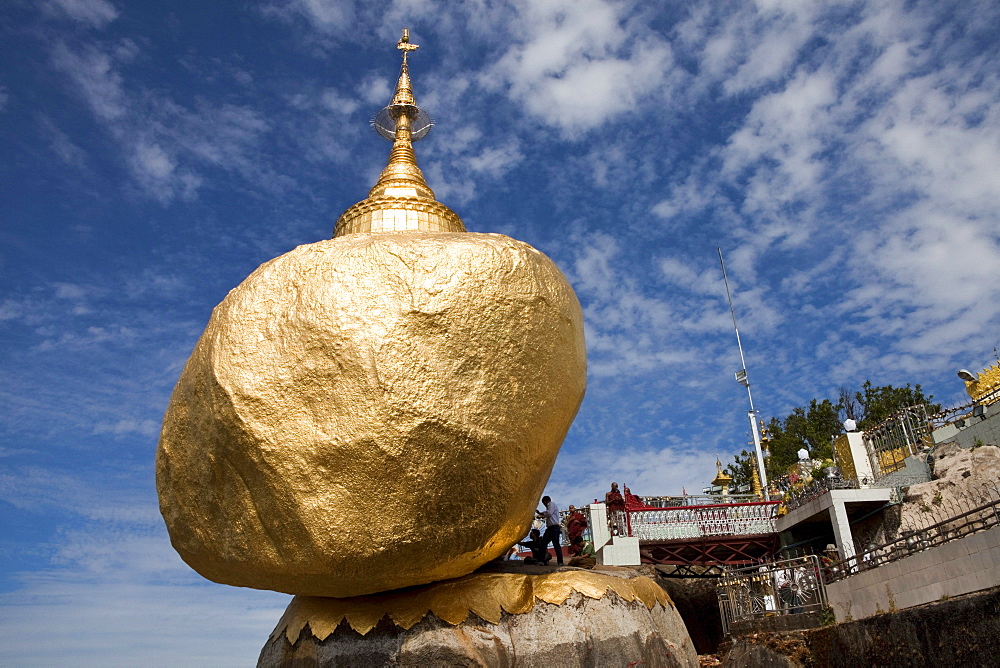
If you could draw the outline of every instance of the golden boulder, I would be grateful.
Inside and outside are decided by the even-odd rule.
[[[498,234],[405,231],[349,234],[300,247],[261,266],[217,306],[178,382],[165,417],[156,462],[160,506],[174,547],[193,569],[215,582],[311,596],[355,596],[462,576],[495,557],[525,534],[559,449],[584,395],[586,362],[581,307],[568,283],[549,258],[525,244]]]

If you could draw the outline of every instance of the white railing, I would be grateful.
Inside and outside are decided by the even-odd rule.
[[[719,494],[680,495],[676,496],[642,496],[638,497],[644,507],[669,508],[681,506],[692,506],[717,505],[724,501],[728,504],[758,501],[760,497],[752,494],[734,494],[723,496]]]
[[[690,506],[656,509],[631,509],[627,511],[629,523],[629,535],[644,541],[655,541],[699,538],[709,536],[754,535],[774,533],[779,502],[758,502],[720,505]]]

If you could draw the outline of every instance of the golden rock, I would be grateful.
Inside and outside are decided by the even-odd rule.
[[[193,569],[215,582],[312,596],[349,597],[462,576],[501,554],[524,535],[560,447],[584,394],[586,364],[581,307],[568,283],[549,258],[524,243],[497,234],[404,231],[348,234],[298,248],[261,266],[217,306],[178,382],[164,420],[156,464],[160,506],[174,547]]]

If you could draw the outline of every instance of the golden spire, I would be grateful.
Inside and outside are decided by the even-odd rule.
[[[722,464],[717,457],[717,477],[712,481],[712,485],[721,487],[721,495],[728,495],[728,491],[729,486],[732,482],[732,477],[722,471]]]
[[[466,231],[461,219],[451,209],[437,201],[417,164],[413,143],[427,135],[433,125],[430,116],[416,105],[408,69],[408,54],[419,46],[409,42],[409,29],[404,28],[397,48],[402,51],[402,64],[394,95],[390,103],[373,118],[372,125],[380,135],[394,142],[388,162],[366,199],[349,208],[336,223],[334,237],[352,233],[415,230],[423,231],[460,232]]]
[[[755,497],[762,498],[762,489],[759,476],[756,467],[751,467],[752,479],[752,492]]]

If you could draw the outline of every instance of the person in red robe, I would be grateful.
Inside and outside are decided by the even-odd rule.
[[[605,502],[607,510],[609,528],[612,535],[621,535],[626,527],[625,508],[625,500],[619,490],[617,482],[612,482],[610,491],[605,494]]]
[[[624,511],[625,507],[625,503],[624,498],[620,492],[617,482],[612,482],[610,491],[605,494],[605,503],[609,513]]]
[[[569,505],[570,512],[566,519],[566,526],[568,538],[571,545],[574,543],[576,538],[581,537],[583,533],[588,526],[588,519],[573,505]]]

